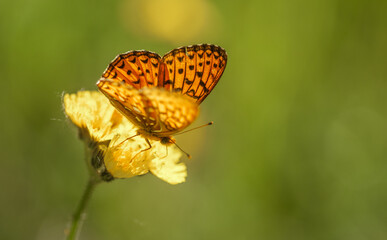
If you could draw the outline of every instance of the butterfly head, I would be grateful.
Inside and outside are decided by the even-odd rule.
[[[161,137],[161,138],[160,142],[165,145],[169,145],[177,142],[175,140],[173,137],[169,136],[166,137]]]

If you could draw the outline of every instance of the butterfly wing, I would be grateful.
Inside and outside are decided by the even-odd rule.
[[[156,113],[155,115],[160,126],[158,130],[154,129],[153,131],[158,137],[162,137],[169,136],[181,131],[187,127],[195,120],[199,113],[199,105],[193,101],[189,98],[178,93],[167,91],[161,88],[145,88],[140,90],[141,94],[149,101],[151,102],[152,110]]]
[[[161,88],[145,88],[138,90],[124,83],[114,81],[107,79],[100,79],[97,84],[101,92],[105,94],[110,100],[113,106],[117,109],[124,115],[134,124],[138,127],[158,137],[162,137],[169,136],[182,130],[192,123],[196,118],[199,112],[198,105],[190,99],[178,93],[169,92]]]
[[[199,104],[204,100],[217,84],[225,69],[227,61],[227,55],[224,49],[215,45],[203,44],[201,45],[194,45],[175,49],[164,55],[161,60],[159,86],[163,86],[167,90],[175,91],[188,96],[193,99]]]
[[[146,124],[145,120],[147,115],[146,108],[144,101],[139,93],[137,89],[125,83],[115,81],[108,79],[100,79],[97,83],[99,90],[110,100],[111,104],[132,122],[136,126],[143,129],[146,128]]]
[[[102,76],[104,78],[109,79],[120,82],[122,81],[138,89],[145,87],[158,86],[159,69],[161,57],[157,54],[152,52],[146,51],[131,51],[119,55],[112,61],[104,72]]]

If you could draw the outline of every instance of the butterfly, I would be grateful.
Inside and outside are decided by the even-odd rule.
[[[99,90],[109,99],[113,106],[132,122],[139,129],[135,136],[142,135],[149,146],[145,151],[152,147],[148,139],[157,140],[167,145],[175,142],[173,135],[183,130],[195,120],[199,113],[199,104],[208,96],[220,79],[225,69],[227,61],[227,55],[224,49],[216,45],[202,44],[177,48],[169,52],[162,57],[155,53],[143,50],[137,51],[131,51],[119,55],[112,61],[104,72],[101,79],[97,83]]]

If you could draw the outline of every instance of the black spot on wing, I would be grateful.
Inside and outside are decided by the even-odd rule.
[[[122,63],[120,66],[117,67],[122,69],[123,67],[124,69],[125,64],[123,60]]]
[[[188,95],[191,97],[195,98],[196,99],[200,98],[196,96],[195,95],[195,91],[192,89],[188,91],[187,94]]]
[[[172,80],[168,80],[164,82],[164,85],[171,84],[173,83]]]

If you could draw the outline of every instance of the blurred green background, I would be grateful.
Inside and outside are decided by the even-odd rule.
[[[197,0],[85,1],[16,0],[0,2],[0,46],[1,110],[0,239],[63,239],[63,232],[79,200],[87,179],[82,142],[78,139],[76,129],[66,121],[61,104],[62,92],[75,92],[81,89],[96,89],[95,83],[108,64],[117,54],[136,49],[145,49],[162,54],[178,46],[202,43],[213,43],[221,46],[229,52],[227,68],[220,82],[201,107],[201,116],[192,127],[214,120],[215,125],[185,134],[178,139],[180,145],[194,157],[186,161],[189,175],[186,183],[172,186],[151,175],[124,180],[118,180],[98,186],[89,205],[87,218],[80,239],[369,239],[387,239],[387,11],[387,1],[302,0],[246,1]]]

